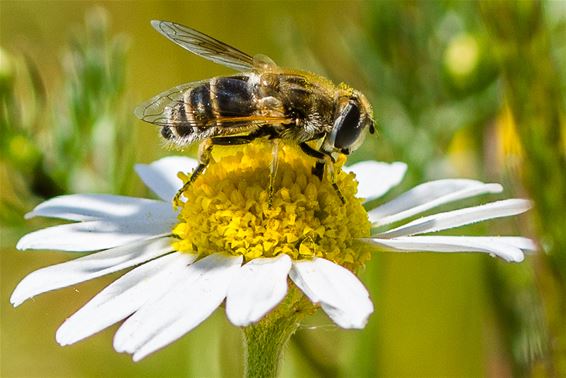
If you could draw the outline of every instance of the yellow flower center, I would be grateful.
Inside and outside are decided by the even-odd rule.
[[[347,174],[340,169],[345,159],[335,164],[336,183],[345,200],[343,204],[326,173],[322,181],[311,173],[315,162],[295,146],[283,145],[279,147],[278,165],[274,181],[271,205],[269,199],[270,166],[272,159],[272,144],[258,141],[242,147],[215,148],[214,157],[203,174],[182,193],[188,201],[179,203],[179,223],[173,228],[173,234],[179,239],[173,243],[177,251],[198,253],[202,256],[220,252],[243,256],[246,261],[261,257],[273,257],[285,253],[295,260],[321,257],[354,269],[369,259],[369,252],[354,239],[370,236],[370,224],[361,199],[356,198],[357,185],[354,174]],[[190,175],[180,172],[179,176],[185,183]]]

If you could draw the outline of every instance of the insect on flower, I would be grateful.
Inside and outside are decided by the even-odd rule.
[[[347,155],[360,146],[367,131],[374,133],[374,124],[371,106],[364,95],[344,84],[336,85],[327,79],[310,72],[281,68],[265,55],[252,56],[189,27],[167,21],[152,21],[152,26],[160,33],[178,45],[204,58],[242,72],[232,76],[219,77],[180,85],[158,95],[137,107],[135,113],[138,118],[161,127],[161,134],[170,145],[180,148],[199,141],[199,164],[176,198],[205,170],[210,160],[212,148],[216,145],[238,145],[250,143],[258,138],[264,138],[273,141],[269,194],[273,192],[273,184],[277,166],[278,141],[296,143],[308,155],[317,159],[312,172],[322,180],[326,166],[337,195],[344,200],[335,182],[333,165],[339,153]]]

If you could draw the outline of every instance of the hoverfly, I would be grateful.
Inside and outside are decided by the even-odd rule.
[[[151,21],[152,26],[160,33],[180,46],[201,57],[234,69],[241,72],[231,76],[219,77],[180,85],[158,95],[137,107],[134,114],[142,120],[160,126],[163,138],[170,144],[181,148],[193,143],[200,142],[198,158],[199,164],[186,184],[178,193],[176,199],[205,169],[210,160],[212,148],[216,145],[237,145],[249,143],[258,138],[265,138],[273,141],[273,153],[269,192],[271,197],[277,161],[277,145],[279,140],[295,143],[308,155],[317,159],[312,172],[321,179],[327,166],[334,187],[341,200],[344,200],[335,182],[333,166],[338,153],[349,154],[361,144],[367,131],[374,134],[374,124],[371,106],[363,94],[343,84],[335,85],[327,79],[310,72],[281,68],[265,55],[252,56],[196,30],[176,23],[163,21]]]

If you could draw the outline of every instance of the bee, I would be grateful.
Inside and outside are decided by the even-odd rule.
[[[361,145],[367,131],[375,132],[372,109],[367,99],[362,93],[343,84],[336,85],[326,78],[310,72],[278,67],[269,57],[260,54],[252,56],[194,29],[176,23],[164,21],[151,21],[152,26],[161,34],[176,44],[197,55],[241,72],[230,76],[223,76],[179,85],[154,97],[136,108],[135,114],[139,119],[161,127],[161,135],[171,146],[182,147],[199,142],[198,165],[175,199],[177,201],[180,195],[206,168],[210,161],[213,146],[242,145],[263,138],[273,141],[273,154],[270,172],[270,203],[277,164],[278,141],[283,141],[297,144],[305,154],[316,159],[312,173],[322,180],[325,170],[330,174],[332,183],[340,199],[345,202],[335,182],[333,165],[339,154],[349,154]]]

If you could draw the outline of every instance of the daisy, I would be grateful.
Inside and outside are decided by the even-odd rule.
[[[529,202],[521,199],[508,199],[468,208],[416,217],[441,205],[484,194],[502,192],[502,186],[465,179],[448,179],[424,183],[367,212],[363,203],[379,198],[400,182],[407,168],[403,163],[362,162],[340,170],[342,162],[337,163],[336,182],[345,200],[344,205],[329,181],[316,178],[311,173],[312,162],[291,146],[283,146],[279,159],[272,204],[268,205],[268,186],[271,149],[269,145],[256,143],[247,146],[218,152],[205,173],[182,193],[182,200],[172,206],[173,199],[197,163],[188,157],[167,157],[148,165],[137,165],[136,170],[141,179],[158,196],[158,200],[99,194],[79,194],[57,197],[40,204],[27,215],[64,219],[73,222],[36,231],[26,235],[18,242],[17,249],[46,249],[92,253],[70,261],[37,270],[23,279],[12,293],[11,302],[15,306],[38,294],[69,286],[124,269],[133,268],[107,287],[62,324],[55,337],[61,345],[72,344],[125,319],[113,339],[116,351],[130,353],[136,361],[176,340],[197,326],[224,303],[228,319],[235,325],[252,329],[254,324],[287,306],[289,313],[306,315],[319,307],[341,328],[363,328],[374,309],[368,293],[355,274],[376,251],[419,252],[482,252],[513,262],[523,261],[525,251],[535,249],[532,240],[520,237],[492,237],[423,235],[490,219],[521,214],[530,208]]]

